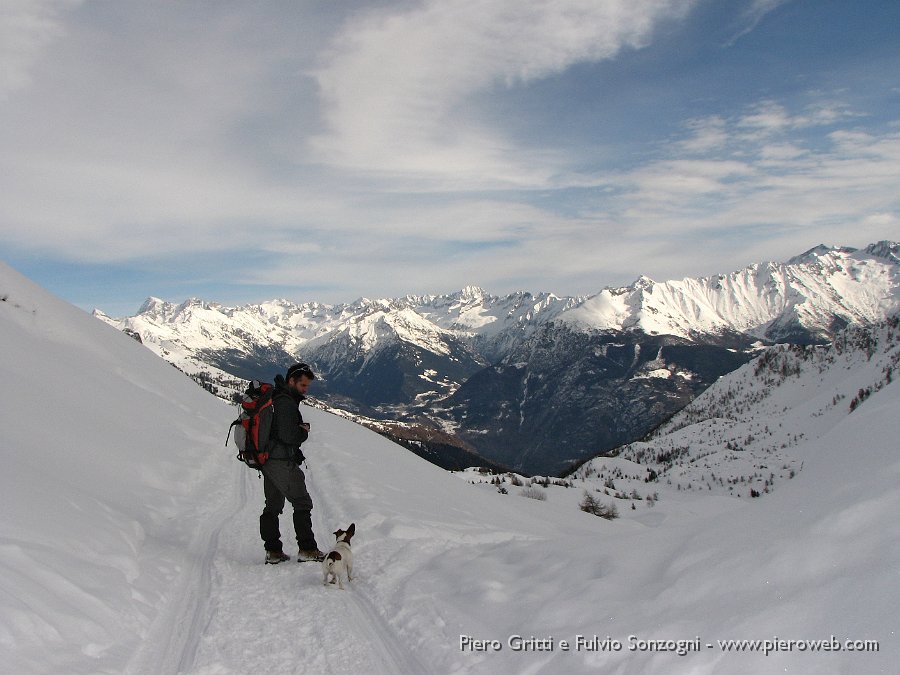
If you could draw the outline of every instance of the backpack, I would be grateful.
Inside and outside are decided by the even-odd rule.
[[[226,445],[234,428],[234,442],[238,449],[237,459],[243,462],[249,467],[259,470],[266,462],[269,456],[268,447],[271,434],[274,410],[273,405],[274,385],[253,380],[249,385],[240,404],[240,416],[230,425]]]

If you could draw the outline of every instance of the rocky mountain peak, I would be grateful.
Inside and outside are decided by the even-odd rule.
[[[886,240],[883,240],[869,245],[865,250],[868,254],[891,261],[896,264],[900,263],[900,243]]]
[[[174,311],[176,306],[172,303],[163,300],[157,297],[151,296],[144,301],[136,314],[146,316],[150,318],[162,321],[166,320],[171,316]]]

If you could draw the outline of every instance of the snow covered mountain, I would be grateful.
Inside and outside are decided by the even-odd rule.
[[[306,411],[314,432],[305,448],[315,532],[327,544],[326,533],[356,522],[354,580],[345,592],[322,586],[320,571],[309,565],[264,566],[257,533],[261,483],[220,444],[234,410],[197,387],[132,339],[99,323],[0,265],[0,401],[10,420],[2,445],[0,548],[0,659],[14,673],[173,673],[322,672],[373,673],[624,673],[893,672],[899,645],[895,630],[900,558],[900,461],[895,444],[900,431],[900,386],[886,369],[896,364],[898,325],[842,334],[828,350],[775,348],[711,389],[709,399],[656,435],[654,443],[711,419],[748,425],[798,424],[789,459],[803,467],[760,499],[726,497],[698,487],[702,476],[669,479],[677,465],[651,484],[637,478],[591,475],[526,491],[507,482],[506,494],[472,474],[448,474],[366,429],[314,408]],[[619,519],[596,518],[576,506],[586,493],[619,506]],[[764,452],[779,436],[731,453]],[[627,496],[603,495],[607,477]],[[290,541],[290,518],[281,522]],[[677,479],[696,485],[678,490]],[[648,466],[630,463],[642,476]]]
[[[630,287],[604,290],[566,313],[565,318],[594,329],[607,330],[639,329],[648,334],[672,335],[700,341],[718,335],[736,334],[755,337],[773,342],[816,342],[830,339],[837,330],[851,323],[865,323],[883,319],[900,308],[900,270],[897,256],[900,244],[884,241],[869,246],[864,250],[818,246],[784,263],[760,263],[730,274],[661,283],[642,277]]]
[[[282,300],[233,308],[192,300],[176,306],[151,297],[134,317],[114,320],[97,311],[97,316],[139,337],[146,345],[226,399],[241,385],[235,378],[268,378],[294,360],[310,361],[324,376],[320,396],[334,405],[371,418],[418,422],[454,435],[462,446],[520,470],[542,473],[560,471],[599,445],[608,449],[639,437],[684,405],[722,375],[751,359],[754,344],[775,342],[824,343],[845,326],[879,321],[900,309],[900,244],[884,241],[861,250],[819,246],[784,263],[760,263],[730,274],[658,283],[643,276],[626,288],[607,288],[592,296],[562,298],[549,294],[516,293],[499,298],[473,286],[452,294],[373,300],[363,298],[347,305],[297,304]]]
[[[189,374],[214,379],[224,372],[247,379],[271,376],[271,370],[301,359],[314,363],[324,375],[330,394],[359,398],[363,406],[391,403],[400,396],[406,404],[417,399],[429,400],[450,394],[469,376],[503,354],[547,320],[551,320],[578,301],[520,292],[501,298],[471,286],[455,294],[375,300],[361,298],[351,304],[327,305],[312,302],[298,305],[284,299],[232,308],[192,298],[178,305],[150,297],[133,317],[115,319],[96,309],[94,315],[101,319],[140,338],[144,344]],[[384,391],[384,363],[395,363],[387,393],[370,401],[360,390],[362,380],[376,378],[368,372],[373,367]],[[221,377],[227,394],[230,376]]]
[[[719,378],[752,358],[752,351],[687,341],[669,336],[648,336],[639,331],[607,333],[579,330],[564,322],[554,322],[541,328],[501,362],[474,374],[431,415],[485,457],[524,473],[558,474],[579,460],[639,438],[682,407]]]
[[[596,457],[571,474],[579,478],[597,476],[604,481],[627,476],[630,481],[615,487],[628,493],[636,480],[648,489],[663,483],[673,489],[731,496],[761,497],[801,472],[804,456],[795,449],[805,444],[813,444],[860,409],[871,396],[891,384],[900,371],[900,317],[866,326],[852,326],[841,331],[829,345],[780,345],[768,348],[760,356],[716,382],[647,438],[616,449],[614,459]]]
[[[346,305],[298,304],[283,300],[231,308],[193,299],[177,305],[150,297],[135,316],[115,321],[97,310],[97,315],[121,328],[133,329],[155,351],[203,365],[220,359],[228,367],[228,354],[239,355],[250,365],[261,356],[256,350],[283,350],[281,358],[293,358],[301,352],[320,355],[324,363],[333,362],[335,352],[346,349],[350,357],[375,353],[399,341],[445,357],[463,341],[476,356],[495,364],[544,324],[559,320],[586,330],[611,332],[640,331],[648,335],[667,335],[703,342],[735,334],[773,341],[823,342],[847,324],[881,320],[900,307],[899,243],[882,241],[863,250],[819,246],[784,263],[760,263],[730,274],[657,283],[644,276],[628,287],[604,289],[594,296],[562,298],[546,293],[535,295],[522,292],[499,298],[473,286],[452,294],[377,300],[361,299]]]

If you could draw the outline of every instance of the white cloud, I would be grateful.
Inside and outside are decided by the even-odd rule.
[[[768,143],[761,146],[759,150],[760,163],[765,164],[767,162],[774,166],[786,160],[793,160],[799,158],[808,153],[804,148],[792,143]]]
[[[277,142],[282,133],[295,133],[303,108],[291,105],[291,123],[274,114],[304,83],[286,85],[279,70],[309,46],[286,48],[278,25],[248,18],[235,9],[222,13],[184,3],[101,3],[64,16],[47,3],[27,6],[32,15],[59,18],[46,32],[66,38],[43,43],[42,64],[33,70],[31,86],[11,90],[0,108],[0,192],[5,196],[0,222],[2,243],[84,261],[130,259],[198,250],[221,251],[255,242],[249,226],[308,228],[311,212],[327,224],[337,209],[316,183],[286,189],[285,179],[272,171],[271,162],[280,160]]]
[[[764,16],[790,0],[752,0],[744,13],[744,17],[756,23]]]
[[[5,0],[0,7],[0,103],[15,90],[27,86],[31,81],[31,69],[45,47],[64,33],[62,25],[62,15],[80,4],[82,0]]]
[[[573,64],[614,58],[648,43],[665,22],[683,17],[692,3],[655,1],[470,2],[429,0],[351,14],[353,3],[317,3],[335,14],[311,17],[305,3],[289,3],[296,15],[274,19],[259,5],[172,3],[97,3],[68,14],[51,1],[10,5],[36,20],[13,48],[4,41],[0,109],[0,245],[71,260],[141,265],[142,259],[198,253],[232,259],[246,249],[273,263],[253,270],[222,269],[221,278],[234,282],[340,289],[323,301],[360,293],[383,295],[441,290],[476,282],[497,293],[518,288],[588,293],[607,283],[627,283],[641,271],[657,278],[730,269],[778,249],[793,254],[821,240],[853,245],[891,236],[897,222],[896,176],[900,174],[898,126],[885,131],[840,102],[819,93],[806,108],[770,98],[741,111],[723,109],[684,122],[682,135],[660,147],[656,128],[633,128],[646,142],[627,145],[627,171],[605,155],[603,134],[559,127],[553,148],[541,149],[542,139],[514,139],[476,104],[491,95],[561,73]],[[586,99],[602,113],[604,98],[594,91]]]
[[[900,173],[900,136],[895,129],[881,132],[851,128],[827,129],[835,123],[854,117],[845,112],[835,115],[810,115],[808,110],[795,113],[777,102],[763,101],[746,113],[727,121],[713,117],[709,123],[693,122],[688,140],[672,142],[670,150],[674,157],[662,157],[627,172],[605,177],[618,191],[604,202],[596,215],[601,222],[617,221],[626,237],[693,239],[715,247],[715,241],[743,241],[751,248],[764,241],[770,251],[779,246],[804,246],[811,241],[864,244],[880,238],[900,238],[896,228],[900,206],[900,196],[896,189],[896,178]],[[695,141],[697,129],[713,128],[717,142],[710,145],[711,156],[687,160],[678,156]],[[821,105],[815,109],[845,110],[842,105]]]
[[[327,130],[314,138],[320,163],[309,165],[297,149],[319,123],[312,80],[302,78],[301,64],[309,64],[316,49],[318,17],[303,16],[281,24],[231,11],[209,12],[180,4],[152,6],[108,4],[94,16],[77,16],[47,32],[67,37],[52,46],[38,85],[17,93],[0,112],[0,191],[9,196],[0,222],[4,243],[87,261],[130,259],[176,251],[225,251],[252,239],[247,224],[266,224],[268,250],[299,237],[336,240],[411,237],[424,241],[496,245],[560,221],[560,217],[516,199],[453,194],[455,190],[550,186],[569,160],[553,150],[523,151],[467,108],[470,96],[557,73],[576,62],[614,57],[620,50],[645,45],[659,22],[684,15],[691,3],[662,0],[598,2],[575,0],[549,5],[506,1],[481,3],[445,2],[368,11],[345,22],[317,73]],[[411,194],[436,189],[448,195],[434,204],[416,203]],[[28,6],[53,17],[49,3]],[[307,26],[299,32],[281,25]]]
[[[729,46],[734,44],[741,37],[753,31],[765,16],[791,0],[751,0],[742,14],[741,20],[744,25],[737,34],[733,36],[729,42]]]
[[[645,46],[660,22],[683,17],[695,2],[668,0],[567,0],[551,3],[510,0],[430,0],[402,13],[375,11],[350,21],[334,41],[331,53],[315,74],[321,91],[327,130],[310,144],[317,158],[325,163],[373,172],[432,179],[453,189],[472,186],[543,186],[557,169],[553,162],[537,162],[518,153],[505,138],[502,130],[480,119],[471,106],[471,96],[500,87],[510,87],[561,72],[573,64],[614,58],[621,50]]]
[[[768,137],[792,131],[835,125],[863,117],[861,113],[855,112],[847,105],[839,101],[825,100],[816,101],[795,113],[789,112],[784,105],[772,100],[764,100],[753,106],[735,121],[734,125],[740,138],[751,141],[759,141]]]
[[[701,154],[713,151],[724,147],[728,139],[725,119],[717,115],[711,117],[689,120],[685,125],[692,134],[686,139],[678,141],[678,145],[683,152],[690,154]]]
[[[776,133],[784,130],[792,126],[792,120],[786,109],[775,101],[763,101],[753,107],[752,111],[744,115],[736,122],[736,126],[743,129],[749,129],[751,133],[758,132],[763,134]]]

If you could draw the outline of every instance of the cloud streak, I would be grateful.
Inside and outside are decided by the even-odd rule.
[[[741,18],[745,26],[735,35],[731,39],[728,44],[732,46],[742,37],[753,31],[765,16],[791,0],[752,0],[744,11]]]
[[[351,20],[333,42],[332,51],[315,74],[320,90],[328,131],[312,139],[310,146],[316,159],[332,165],[366,172],[404,177],[433,189],[545,186],[558,168],[548,155],[539,160],[516,147],[497,125],[480,118],[471,105],[472,97],[499,88],[513,88],[563,71],[574,64],[614,58],[623,50],[645,47],[660,23],[683,18],[695,3],[671,0],[567,0],[551,3],[524,3],[517,0],[430,0],[403,13],[376,11]]]

